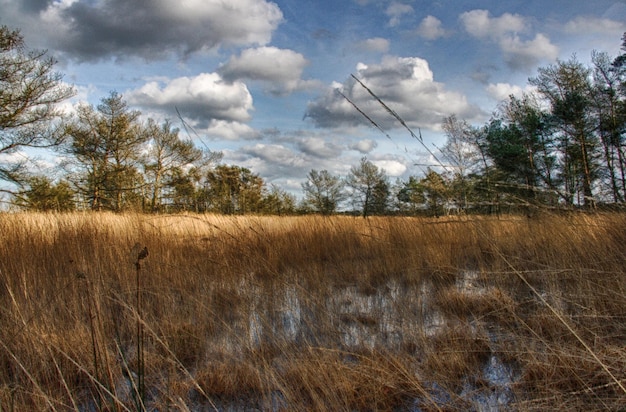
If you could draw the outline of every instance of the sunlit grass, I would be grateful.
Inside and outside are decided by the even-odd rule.
[[[138,374],[144,378],[146,409],[243,408],[298,410],[465,410],[479,404],[523,410],[570,409],[618,409],[626,407],[626,273],[626,214],[550,215],[535,217],[362,218],[342,217],[254,217],[23,213],[0,215],[0,410],[70,410],[91,408],[119,410],[142,408],[136,399]],[[137,242],[150,252],[137,271]],[[137,275],[141,276],[138,307]]]

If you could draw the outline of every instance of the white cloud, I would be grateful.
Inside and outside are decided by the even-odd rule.
[[[342,153],[342,149],[337,145],[331,142],[329,142],[319,137],[310,137],[304,139],[300,141],[298,145],[301,151],[307,154],[315,157],[328,159],[329,158],[336,158]]]
[[[441,21],[435,17],[429,15],[422,20],[417,30],[418,35],[429,40],[434,40],[443,37],[448,33],[443,29]]]
[[[262,160],[266,163],[266,167],[279,166],[300,167],[305,165],[305,160],[300,153],[298,154],[292,150],[282,145],[258,143],[252,146],[246,146],[242,148],[242,152]]]
[[[522,96],[526,89],[516,85],[512,85],[508,83],[497,83],[495,84],[490,84],[486,87],[486,91],[488,95],[495,99],[499,101],[506,100],[512,95],[518,98]]]
[[[216,120],[211,120],[207,128],[198,131],[213,139],[221,139],[233,141],[240,140],[253,140],[259,138],[259,132],[244,123],[234,121]]]
[[[533,40],[524,41],[516,36],[503,38],[500,42],[500,47],[504,54],[504,59],[509,66],[515,68],[531,68],[542,60],[554,61],[559,55],[559,48],[551,43],[550,39],[542,34],[537,34]]]
[[[614,33],[620,34],[626,31],[626,22],[622,21],[618,21],[606,18],[585,17],[581,16],[567,22],[564,26],[564,31],[569,34],[576,34],[586,33],[584,34],[597,33],[613,35]]]
[[[504,60],[510,68],[517,70],[527,70],[533,67],[542,60],[552,61],[558,57],[559,51],[558,47],[552,43],[546,35],[537,33],[533,39],[524,40],[520,37],[521,33],[529,32],[530,28],[524,17],[516,14],[505,13],[499,17],[492,17],[487,10],[474,10],[462,13],[459,17],[466,31],[475,38],[488,40],[497,44],[502,52]]]
[[[371,38],[358,43],[357,46],[358,49],[373,52],[377,52],[386,53],[389,49],[390,44],[388,40],[383,38],[375,37],[377,38]]]
[[[358,151],[364,154],[366,154],[370,152],[378,146],[376,145],[378,145],[376,141],[371,139],[363,139],[365,140],[361,140],[356,143],[349,146],[350,149]]]
[[[401,3],[395,1],[390,4],[386,10],[386,15],[390,16],[389,26],[394,27],[400,24],[400,20],[402,16],[406,14],[410,14],[414,12],[413,8],[410,5]]]
[[[498,39],[502,36],[509,33],[515,33],[525,31],[526,27],[526,23],[523,17],[516,14],[505,13],[499,17],[491,17],[489,11],[485,10],[471,10],[460,15],[460,19],[466,31],[473,36],[479,38],[491,38]]]
[[[560,44],[562,51],[559,56],[564,59],[568,58],[575,54],[584,61],[590,58],[592,51],[596,50],[606,52],[610,55],[616,55],[620,53],[620,48],[622,35],[626,32],[626,4],[622,4],[621,10],[619,7],[612,7],[604,13],[603,18],[586,16],[580,16],[570,20],[562,25],[560,29],[564,34]]]
[[[384,159],[378,160],[372,160],[372,163],[380,169],[384,170],[388,176],[395,177],[401,176],[403,174],[407,171],[407,166],[399,161],[398,160]]]
[[[244,83],[237,81],[230,83],[225,81],[216,73],[203,73],[193,77],[182,77],[173,79],[166,83],[154,81],[148,83],[138,89],[125,93],[129,104],[172,112],[176,108],[185,117],[199,121],[203,127],[202,122],[207,124],[212,120],[221,120],[243,122],[250,120],[250,113],[253,109],[253,99]]]
[[[461,118],[474,119],[482,115],[481,110],[468,102],[466,97],[459,93],[446,90],[445,85],[435,81],[427,61],[417,57],[404,57],[385,56],[380,64],[367,65],[362,63],[357,64],[357,77],[390,107],[398,113],[400,117],[412,127],[424,127],[436,130],[440,128],[441,120],[448,115],[456,114]],[[306,116],[311,118],[319,127],[335,127],[370,123],[339,93],[344,94],[361,110],[382,127],[395,128],[402,127],[365,89],[351,79],[342,84],[335,84],[316,100],[309,103]]]
[[[289,93],[308,84],[300,79],[304,69],[309,63],[302,54],[286,49],[281,49],[274,47],[260,47],[242,51],[239,56],[233,56],[218,70],[226,80],[249,79],[268,83],[272,93],[280,94]]]

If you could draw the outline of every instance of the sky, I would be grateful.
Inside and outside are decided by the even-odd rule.
[[[168,119],[199,146],[224,153],[223,163],[247,167],[267,182],[297,195],[312,168],[345,177],[363,156],[385,171],[391,180],[423,175],[426,166],[437,164],[431,154],[445,143],[441,120],[451,115],[475,125],[483,125],[506,97],[530,91],[527,78],[537,76],[537,69],[573,57],[589,65],[593,49],[619,55],[622,35],[626,30],[626,0],[474,0],[317,0],[0,0],[0,23],[20,30],[29,49],[44,49],[59,62],[55,67],[76,90],[76,96],[65,104],[65,111],[82,102],[95,105],[113,91],[121,94],[131,107],[161,122]],[[366,91],[352,76],[363,82],[423,138],[423,146]],[[375,129],[343,95],[384,129]]]

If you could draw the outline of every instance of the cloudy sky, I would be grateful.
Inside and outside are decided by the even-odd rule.
[[[587,63],[593,49],[617,55],[626,28],[626,1],[604,0],[441,0],[437,1],[395,0],[0,0],[0,23],[20,29],[29,48],[46,49],[59,61],[57,68],[79,92],[74,100],[96,104],[112,91],[120,92],[131,106],[158,120],[169,119],[182,128],[177,112],[193,127],[196,144],[224,153],[224,163],[246,166],[266,180],[296,193],[310,169],[325,169],[342,176],[365,155],[394,179],[422,174],[425,165],[434,163],[426,150],[350,76],[355,75],[403,118],[412,129],[421,131],[425,144],[433,151],[445,141],[441,131],[441,119],[452,114],[473,124],[483,124],[503,98],[526,90],[528,78],[536,75],[536,68],[575,56]],[[378,123],[386,133],[371,127],[342,94]]]

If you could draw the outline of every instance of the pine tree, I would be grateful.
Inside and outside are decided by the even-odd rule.
[[[0,154],[6,156],[28,148],[49,148],[58,146],[62,142],[63,136],[55,126],[54,121],[59,119],[60,113],[56,105],[74,95],[74,89],[62,83],[62,76],[52,70],[55,64],[54,58],[46,57],[46,51],[26,51],[23,38],[18,31],[11,30],[6,26],[0,26]],[[26,184],[25,162],[0,164],[0,179],[18,186]],[[10,191],[5,188],[0,191]]]

